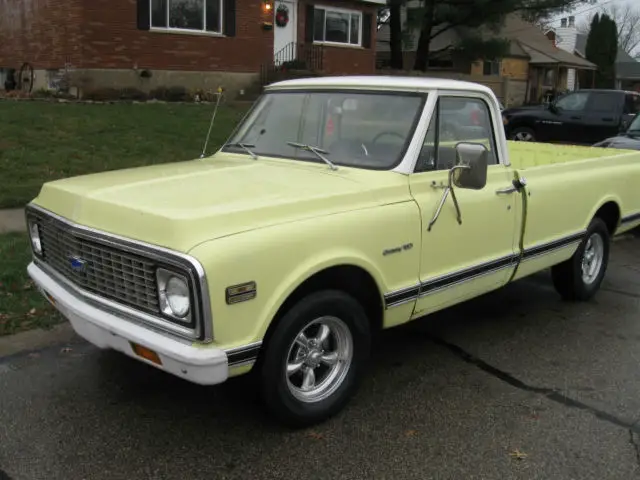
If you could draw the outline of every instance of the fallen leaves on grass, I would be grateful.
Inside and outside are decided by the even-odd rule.
[[[308,433],[307,436],[315,440],[325,440],[325,436],[320,433],[314,432],[312,431]]]
[[[515,459],[520,461],[527,457],[529,455],[525,453],[520,451],[519,449],[516,449],[508,455]]]

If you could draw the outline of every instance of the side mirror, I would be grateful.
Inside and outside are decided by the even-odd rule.
[[[454,185],[459,188],[479,190],[485,187],[487,181],[488,159],[488,150],[483,144],[477,143],[464,143],[462,142],[457,144],[455,148],[458,157],[456,166],[452,170],[452,180]]]
[[[629,129],[631,122],[632,121],[625,120],[623,119],[620,124],[618,133],[627,133],[625,132]]]

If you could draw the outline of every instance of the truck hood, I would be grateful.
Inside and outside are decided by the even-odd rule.
[[[606,139],[593,145],[595,147],[613,148],[620,149],[636,150],[640,150],[640,134],[636,135],[622,135]]]
[[[33,203],[80,225],[184,252],[205,241],[272,225],[378,205],[409,197],[406,177],[393,172],[376,172],[343,167],[333,172],[324,164],[261,158],[255,161],[246,155],[220,154],[205,159],[93,174],[45,183]],[[391,195],[381,195],[383,187],[391,188]]]

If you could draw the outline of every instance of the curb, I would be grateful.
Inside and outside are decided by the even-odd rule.
[[[73,342],[77,342],[80,338],[73,329],[70,323],[66,322],[47,330],[39,329],[31,330],[11,335],[0,337],[0,360],[12,356],[19,354],[43,349],[51,346]]]

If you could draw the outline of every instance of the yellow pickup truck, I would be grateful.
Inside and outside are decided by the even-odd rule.
[[[587,301],[598,291],[607,267],[611,237],[640,225],[640,152],[506,141],[498,100],[487,87],[471,83],[435,79],[369,76],[300,79],[271,84],[216,154],[189,161],[81,176],[47,183],[25,210],[34,257],[27,270],[46,297],[67,317],[78,334],[99,347],[113,349],[189,381],[208,386],[251,371],[269,410],[287,424],[304,427],[336,414],[352,396],[368,364],[375,332],[402,324],[475,297],[550,267],[556,291],[566,300]]]

